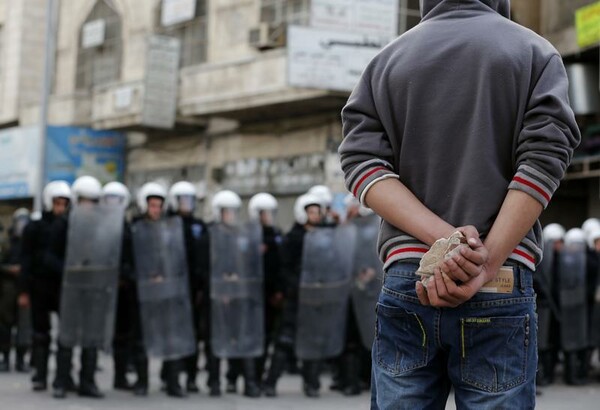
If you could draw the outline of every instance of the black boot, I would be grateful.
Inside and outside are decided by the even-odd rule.
[[[209,389],[209,395],[212,397],[217,397],[221,396],[220,377],[220,361],[211,351],[209,347],[206,350],[208,378],[207,385]]]
[[[166,380],[167,390],[167,395],[171,397],[175,397],[180,398],[186,397],[185,393],[179,382],[180,366],[181,360],[170,360],[164,362]]]
[[[28,348],[26,347],[17,347],[16,352],[16,371],[22,373],[27,373],[31,370],[27,363],[26,362],[25,358],[27,354]]]
[[[261,394],[261,390],[258,383],[256,364],[256,359],[252,358],[243,359],[242,364],[242,368],[244,380],[244,396],[252,398],[258,398]]]
[[[129,382],[126,375],[127,371],[127,351],[121,348],[115,348],[113,353],[114,367],[114,375],[113,388],[119,390],[132,390],[132,386]]]
[[[553,352],[549,351],[539,352],[539,365],[538,372],[536,376],[536,384],[541,387],[549,385],[553,382],[553,372],[554,374],[553,365],[553,357],[552,359]]]
[[[0,372],[9,372],[10,370],[10,350],[8,350],[0,352]]]
[[[47,345],[41,343],[37,345],[35,343],[32,351],[32,355],[31,359],[34,367],[34,374],[32,377],[32,386],[34,391],[45,391],[47,388],[47,380],[48,362],[49,350]]]
[[[186,374],[187,378],[186,389],[188,393],[198,393],[199,391],[196,381],[198,369],[198,355],[197,353],[185,359],[185,366]]]
[[[585,381],[581,379],[580,365],[578,356],[578,352],[565,352],[565,368],[564,372],[565,382],[567,384],[576,386],[585,384]]]
[[[344,387],[342,393],[346,396],[353,396],[361,394],[360,379],[359,381],[360,370],[359,357],[353,352],[349,352],[344,356],[343,361],[342,372],[343,372],[342,376],[344,379]]]
[[[270,366],[266,377],[263,383],[263,390],[266,397],[276,397],[276,386],[277,382],[281,376],[286,365],[287,355],[283,350],[276,348],[272,355],[271,360]]]
[[[95,375],[97,364],[97,350],[94,348],[83,348],[81,354],[80,384],[78,392],[79,396],[94,398],[103,398],[104,394],[99,389],[95,381]]]
[[[145,354],[139,353],[135,359],[135,367],[137,375],[137,380],[133,387],[134,395],[139,396],[148,396],[148,360]]]
[[[71,378],[72,356],[72,349],[64,347],[59,345],[56,357],[56,365],[57,363],[56,376],[53,385],[54,392],[53,393],[53,397],[59,399],[65,398],[69,389],[70,380]]]
[[[319,381],[319,369],[320,363],[314,359],[309,361],[304,361],[302,365],[302,373],[304,384],[304,392],[307,397],[314,398],[319,397],[320,382]]]

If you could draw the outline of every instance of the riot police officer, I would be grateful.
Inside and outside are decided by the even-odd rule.
[[[322,223],[321,204],[321,199],[315,195],[305,194],[297,199],[294,206],[295,223],[291,230],[284,236],[281,249],[282,265],[282,275],[284,282],[284,299],[281,323],[275,338],[275,346],[271,358],[269,370],[263,384],[265,395],[269,397],[276,397],[276,383],[282,374],[288,359],[294,356],[294,347],[296,335],[298,308],[299,285],[302,267],[302,259],[305,233]],[[318,369],[315,363],[304,362],[303,367],[304,393],[310,397],[318,396],[319,385],[318,376]]]
[[[114,373],[113,388],[120,390],[132,390],[133,386],[128,382],[127,373],[128,364],[135,364],[136,352],[134,342],[136,320],[139,320],[139,314],[136,314],[137,304],[131,238],[130,225],[125,217],[123,228],[123,234],[121,248],[121,258],[119,274],[119,282],[113,348]],[[131,195],[128,188],[123,184],[117,181],[113,181],[106,184],[102,189],[102,203],[108,206],[112,206],[126,210],[131,200]]]
[[[28,368],[25,362],[25,356],[30,345],[29,335],[25,334],[31,332],[23,327],[30,326],[26,317],[31,315],[28,308],[17,309],[17,302],[18,294],[17,281],[21,271],[21,248],[23,231],[29,220],[29,211],[24,208],[19,208],[13,214],[12,225],[9,230],[9,250],[3,259],[0,271],[0,372],[10,371],[10,353],[12,342],[12,330],[15,326],[17,330],[16,357],[16,370],[20,372],[27,372]]]
[[[275,326],[279,321],[283,300],[284,284],[281,275],[281,252],[280,248],[283,240],[283,235],[281,231],[275,224],[278,203],[274,196],[268,193],[258,193],[251,198],[248,204],[248,214],[251,221],[259,222],[262,227],[263,247],[262,245],[265,289],[265,320],[266,342],[264,355],[258,359],[257,374],[262,381],[267,352],[274,339]]]
[[[264,282],[263,259],[261,251],[262,239],[262,228],[257,222],[242,224],[240,216],[241,200],[237,194],[228,190],[217,192],[212,202],[215,221],[210,227],[211,237],[210,325],[211,353],[221,359],[227,359],[230,367],[227,375],[228,383],[228,391],[234,392],[238,374],[244,374],[244,395],[248,397],[260,397],[256,365],[256,359],[264,354]],[[214,381],[213,376],[209,375],[209,380]]]
[[[189,275],[190,296],[193,312],[196,341],[200,341],[201,331],[201,313],[202,307],[208,297],[206,293],[206,279],[209,275],[210,257],[210,248],[208,227],[203,220],[194,216],[197,198],[197,191],[192,183],[185,181],[181,181],[176,183],[170,188],[168,198],[170,212],[181,217],[183,221],[184,235]],[[191,356],[185,359],[185,371],[187,378],[186,388],[188,392],[193,393],[200,392],[196,382],[198,367],[198,351]]]
[[[581,385],[587,383],[587,357],[589,344],[588,335],[588,304],[586,298],[586,285],[588,264],[587,255],[587,238],[584,231],[574,227],[566,233],[563,248],[559,256],[558,272],[560,312],[561,319],[560,334],[561,347],[565,357],[565,383],[573,385]]]
[[[179,216],[164,217],[163,212],[166,204],[167,192],[160,184],[150,182],[141,187],[138,197],[138,206],[142,216],[132,224],[132,232],[138,300],[140,313],[141,337],[147,353],[164,359],[163,363],[167,394],[172,397],[185,397],[185,393],[179,383],[179,375],[182,369],[182,359],[195,354],[197,347],[190,300],[189,283],[183,223]],[[144,395],[148,392],[147,361],[144,369],[142,369],[138,385],[134,390],[135,394]]]
[[[72,349],[76,346],[81,346],[80,368],[78,394],[85,397],[98,398],[104,397],[95,382],[95,373],[97,365],[98,349],[110,342],[112,334],[104,334],[104,324],[114,322],[114,301],[116,296],[117,262],[113,263],[111,270],[109,255],[114,255],[119,248],[111,248],[115,240],[121,238],[121,221],[115,221],[110,214],[101,213],[98,205],[102,192],[102,186],[96,178],[89,176],[82,176],[75,180],[71,188],[73,205],[67,224],[63,224],[59,235],[61,243],[66,240],[64,271],[62,278],[60,309],[59,313],[60,319],[57,361],[57,375],[54,385],[53,397],[61,399],[66,397],[70,382],[72,362]],[[96,311],[90,301],[99,306],[105,306],[101,313]]]
[[[565,229],[560,224],[550,224],[543,228],[544,252],[542,261],[534,278],[534,286],[537,296],[538,328],[538,357],[539,367],[536,381],[539,386],[543,386],[553,383],[559,348],[557,341],[559,337],[559,324],[560,316],[558,302],[557,272],[560,252],[564,244]]]
[[[51,312],[58,312],[61,281],[65,251],[65,241],[66,213],[70,204],[71,192],[69,185],[63,181],[53,181],[46,185],[43,192],[43,212],[41,218],[32,220],[25,228],[23,235],[21,267],[22,271],[19,281],[20,294],[19,299],[19,306],[31,306],[33,332],[32,361],[34,368],[32,383],[34,391],[42,391],[47,389],[47,384],[49,349],[51,338],[50,334],[51,324],[50,318]],[[74,389],[75,385],[69,376],[67,388]]]

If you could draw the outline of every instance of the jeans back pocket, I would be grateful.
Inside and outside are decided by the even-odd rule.
[[[461,377],[463,382],[485,391],[492,392],[504,392],[525,382],[527,378],[526,369],[530,327],[530,315],[511,317],[476,317],[462,318],[460,331],[461,343]]]
[[[391,307],[378,302],[377,306],[376,345],[376,356],[377,364],[392,375],[398,375],[425,366],[428,358],[427,335],[422,320],[416,313],[410,312],[400,307]]]

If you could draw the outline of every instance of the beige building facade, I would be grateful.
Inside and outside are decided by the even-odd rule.
[[[223,188],[234,189],[246,199],[258,191],[272,192],[281,200],[281,223],[287,227],[292,221],[291,206],[295,197],[316,184],[327,184],[342,198],[344,191],[336,150],[341,138],[340,112],[350,91],[324,87],[299,87],[290,85],[290,58],[287,29],[291,25],[309,26],[315,0],[57,0],[58,27],[56,35],[55,66],[49,110],[49,124],[87,127],[103,130],[116,130],[127,134],[125,182],[135,191],[147,180],[161,180],[167,185],[181,179],[193,180],[204,199],[202,213],[210,219],[208,203],[212,194]],[[46,3],[42,0],[0,0],[0,127],[35,125],[39,123],[39,99],[42,76]],[[574,10],[593,1],[512,0],[513,19],[550,39],[567,59],[580,53],[575,41]],[[419,22],[418,0],[397,0],[397,32],[401,33]],[[573,202],[571,197],[585,198],[586,206],[581,207],[582,218],[597,208],[592,199],[592,182],[582,190],[577,183],[565,189],[567,199],[559,198],[557,208]]]

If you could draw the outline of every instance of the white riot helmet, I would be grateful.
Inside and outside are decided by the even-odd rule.
[[[162,198],[165,202],[167,195],[165,188],[161,185],[155,182],[150,182],[143,185],[138,193],[137,200],[137,204],[139,209],[142,214],[145,214],[148,210],[148,199],[151,197],[155,197]],[[164,201],[163,203],[163,209],[164,207]]]
[[[274,196],[268,193],[258,193],[251,198],[248,205],[248,210],[249,218],[254,221],[258,221],[260,219],[260,215],[262,211],[269,211],[273,213],[277,210],[278,206],[278,202]]]
[[[130,204],[131,196],[129,190],[125,185],[116,181],[107,183],[102,190],[102,197],[105,203],[109,204],[113,204],[117,203],[125,208]]]
[[[588,218],[582,225],[581,229],[589,236],[593,230],[594,231],[600,228],[600,221],[596,218]]]
[[[79,199],[83,198],[91,200],[97,200],[101,197],[102,193],[102,187],[100,182],[96,178],[89,176],[81,176],[75,180],[71,188],[72,193],[72,197],[75,204],[77,203]]]
[[[322,206],[321,199],[315,195],[309,194],[304,194],[297,198],[294,207],[294,216],[297,223],[301,225],[305,225],[308,221],[307,207],[311,205]]]
[[[311,187],[307,193],[315,196],[315,197],[319,198],[319,202],[322,208],[322,212],[325,212],[326,208],[331,206],[333,200],[333,196],[330,189],[324,185],[318,185]]]
[[[57,181],[52,181],[46,185],[43,191],[43,200],[44,210],[49,212],[52,211],[53,205],[53,200],[56,198],[63,198],[71,201],[71,190],[67,182],[60,180]]]
[[[182,208],[191,213],[193,213],[197,197],[197,193],[196,189],[192,183],[185,181],[181,181],[176,183],[170,188],[168,196],[169,206],[172,212],[179,212]]]
[[[566,232],[565,237],[565,246],[580,245],[580,244],[587,245],[587,237],[585,233],[582,229],[577,228],[573,228]]]
[[[24,208],[19,208],[13,213],[12,230],[13,235],[18,237],[22,237],[21,236],[25,227],[30,221],[30,213],[28,209]]]
[[[228,190],[223,190],[217,193],[216,193],[212,200],[212,208],[214,220],[217,222],[222,222],[222,210],[226,209],[233,210],[240,210],[242,203],[241,198],[235,192]]]
[[[29,218],[30,217],[30,213],[28,209],[26,208],[19,208],[13,212],[13,219],[25,218]]]
[[[595,243],[599,238],[600,240],[600,229],[594,229],[588,236],[588,245],[590,248],[591,249],[595,250]]]
[[[553,241],[563,240],[565,236],[566,232],[563,226],[557,223],[553,223],[548,225],[544,228],[542,233],[544,241]]]

